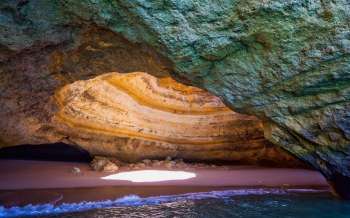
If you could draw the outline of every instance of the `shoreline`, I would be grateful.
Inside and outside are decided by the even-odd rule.
[[[284,191],[287,193],[308,194],[327,194],[331,195],[331,193],[327,187],[264,187],[260,186],[254,187],[248,187],[244,186],[240,187],[216,187],[210,186],[208,187],[192,186],[138,186],[134,187],[126,186],[112,186],[108,187],[71,188],[49,189],[16,190],[0,191],[0,205],[5,208],[16,207],[22,207],[30,204],[35,205],[50,204],[54,205],[71,204],[85,202],[98,202],[121,199],[130,196],[136,196],[141,198],[154,197],[175,196],[189,194],[231,191],[240,191],[244,192],[247,191],[251,192],[268,191],[272,192],[277,190]]]
[[[20,160],[0,160],[0,204],[6,207],[17,206],[22,206],[28,204],[36,204],[49,203],[54,204],[71,203],[75,203],[83,201],[98,201],[114,199],[130,195],[136,195],[143,197],[184,194],[188,193],[218,191],[237,189],[257,189],[261,188],[296,189],[309,189],[329,192],[330,188],[327,182],[320,173],[308,169],[268,168],[264,167],[248,166],[213,167],[205,169],[171,169],[157,168],[137,170],[121,170],[115,173],[96,172],[91,169],[87,163],[57,162]],[[81,171],[80,175],[72,174],[72,167],[78,167]],[[130,181],[136,178],[146,179],[143,181]],[[131,179],[124,175],[131,176]]]

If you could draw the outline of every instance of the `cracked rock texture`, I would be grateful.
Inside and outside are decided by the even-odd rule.
[[[47,122],[57,108],[51,104],[42,104],[50,101],[56,89],[77,80],[91,78],[106,72],[145,72],[158,76],[170,75],[178,81],[205,89],[222,99],[226,105],[238,112],[257,116],[264,124],[265,138],[284,148],[319,170],[334,184],[337,191],[344,197],[349,198],[350,172],[350,25],[350,5],[348,0],[195,0],[191,1],[169,0],[77,0],[2,0],[0,4],[0,81],[1,117],[6,117],[0,122],[2,144],[18,143],[22,140],[40,141],[40,136],[29,137],[38,132],[50,132],[50,128],[44,128],[41,124]],[[34,127],[30,133],[25,127],[29,125]]]

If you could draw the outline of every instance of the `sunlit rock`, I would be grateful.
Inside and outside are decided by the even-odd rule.
[[[147,158],[163,158],[167,157],[169,168],[171,168],[171,157],[178,157],[195,160],[216,160],[241,161],[246,163],[271,162],[287,162],[294,159],[281,150],[269,144],[263,137],[262,125],[260,121],[252,116],[241,115],[230,110],[222,103],[220,99],[198,88],[183,85],[167,77],[159,79],[145,73],[138,72],[127,74],[111,73],[89,80],[72,83],[57,91],[56,96],[59,108],[53,119],[56,131],[68,136],[70,141],[81,146],[94,155],[114,156],[126,161],[141,160]]]

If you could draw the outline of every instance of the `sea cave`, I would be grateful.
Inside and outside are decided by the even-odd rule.
[[[247,205],[252,208],[246,217],[302,217],[326,217],[322,210],[328,209],[330,217],[350,216],[350,42],[350,4],[343,0],[329,1],[229,0],[225,1],[121,0],[2,0],[0,7],[0,217],[151,217],[154,211],[164,217],[242,217]]]

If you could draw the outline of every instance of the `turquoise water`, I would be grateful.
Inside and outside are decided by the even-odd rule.
[[[94,202],[84,202],[72,204],[64,204],[56,206],[47,204],[41,205],[29,205],[22,207],[4,208],[0,207],[0,217],[39,217],[72,218],[95,218],[130,217],[192,217],[234,217],[263,218],[268,217],[285,218],[314,218],[350,218],[350,202],[337,200],[328,193],[319,193],[314,190],[301,190],[261,189],[242,189],[238,190],[222,191],[169,196],[141,198],[137,196],[127,196],[123,198],[108,201]]]

